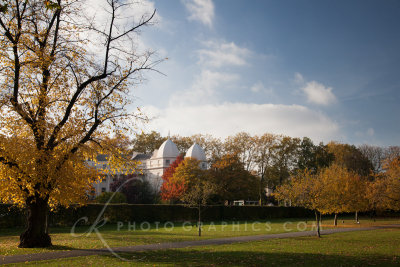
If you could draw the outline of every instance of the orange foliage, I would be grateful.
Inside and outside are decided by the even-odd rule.
[[[184,184],[182,183],[174,183],[171,179],[176,169],[183,160],[183,156],[178,156],[174,162],[165,170],[163,176],[162,175],[163,183],[161,187],[161,196],[163,200],[177,200],[183,192],[184,190]]]

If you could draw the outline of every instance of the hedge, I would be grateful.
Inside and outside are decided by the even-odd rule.
[[[144,221],[153,222],[159,222],[172,221],[176,222],[183,221],[197,221],[197,210],[181,205],[159,205],[137,204],[109,204],[105,209],[102,217],[107,218],[109,222],[113,223],[120,222],[140,222]],[[313,212],[309,210],[297,207],[278,207],[256,206],[206,206],[201,217],[204,221],[263,220],[277,218],[303,218],[313,216]],[[76,206],[68,208],[60,207],[55,211],[50,213],[49,220],[50,226],[70,226],[76,223],[79,225],[86,224],[92,224],[104,208],[104,204],[89,204],[85,206]],[[7,204],[0,204],[0,228],[19,226],[23,226],[25,222],[25,211]],[[87,221],[82,219],[87,216]]]

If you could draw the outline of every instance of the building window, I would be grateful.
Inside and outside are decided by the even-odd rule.
[[[170,164],[170,160],[168,158],[166,161],[167,166],[168,165]]]
[[[202,163],[202,168],[205,169],[206,169],[206,163]]]
[[[101,190],[102,192],[106,192],[106,188],[104,187],[102,187]]]

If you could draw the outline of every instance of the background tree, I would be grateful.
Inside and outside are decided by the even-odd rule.
[[[124,175],[114,180],[110,186],[112,192],[116,192],[118,189],[126,198],[126,202],[130,204],[152,204],[157,202],[157,194],[152,188],[149,182],[143,178],[139,177],[135,174],[128,175]]]
[[[180,197],[184,189],[184,184],[182,183],[173,183],[172,176],[173,176],[175,172],[177,167],[180,165],[183,160],[183,156],[178,156],[174,162],[166,169],[165,170],[162,176],[163,182],[162,186],[161,187],[161,198],[164,200],[174,201],[179,200]]]
[[[384,172],[376,175],[375,181],[371,182],[369,190],[369,195],[372,206],[376,209],[385,210],[400,210],[400,157],[390,160],[388,159],[384,164],[383,168]]]
[[[242,163],[237,156],[228,154],[217,160],[213,163],[209,171],[210,180],[217,186],[217,195],[220,201],[226,201],[230,202],[241,199],[248,200],[254,200],[258,198],[259,183],[257,177],[253,175],[245,169]]]
[[[255,160],[254,158],[255,165],[259,179],[259,201],[261,205],[264,194],[265,187],[272,188],[272,183],[269,178],[267,174],[269,169],[271,169],[273,162],[273,158],[274,148],[276,145],[277,139],[276,135],[266,133],[261,136],[255,136],[254,139],[256,145],[255,152]]]
[[[373,169],[374,173],[379,173],[382,169],[382,164],[384,160],[385,156],[385,149],[381,147],[364,144],[358,147],[359,150],[363,155],[366,158],[371,162]]]
[[[295,170],[297,162],[300,139],[298,138],[293,138],[286,136],[280,136],[279,141],[274,148],[273,159],[273,164],[269,170],[268,169],[268,174],[271,180],[274,181],[274,185],[280,185],[284,183],[290,176],[293,170]]]
[[[298,153],[297,165],[297,169],[303,170],[307,169],[315,173],[316,173],[322,168],[328,167],[334,160],[334,155],[328,152],[326,146],[321,143],[318,146],[314,145],[311,139],[307,137],[304,137],[301,142],[299,146]]]
[[[132,145],[132,151],[147,154],[149,154],[158,149],[161,145],[167,138],[163,137],[159,133],[155,131],[151,131],[150,133],[145,133],[143,132],[139,134],[135,134],[135,138],[131,141]]]
[[[337,142],[330,142],[327,146],[327,150],[334,155],[334,162],[345,167],[350,170],[354,171],[360,175],[366,177],[370,176],[373,169],[372,164],[368,158],[363,155],[363,153],[353,145],[336,143]]]
[[[227,137],[224,144],[225,152],[227,154],[236,154],[240,161],[243,165],[245,170],[250,171],[254,170],[254,166],[256,155],[256,143],[254,138],[249,133],[241,132],[235,135]]]
[[[129,112],[127,107],[131,104],[130,96],[132,85],[141,82],[140,71],[152,69],[158,61],[151,61],[152,52],[138,50],[134,42],[137,31],[142,27],[150,23],[156,12],[145,14],[136,21],[124,13],[132,9],[130,1],[107,0],[104,8],[109,19],[99,21],[98,17],[88,17],[91,11],[90,7],[80,1],[42,1],[36,0],[26,1],[2,1],[0,13],[0,113],[0,189],[0,197],[3,201],[21,205],[27,208],[27,227],[20,237],[20,247],[44,247],[52,245],[46,224],[49,207],[84,201],[86,193],[91,190],[91,185],[99,178],[95,171],[88,168],[84,162],[88,155],[93,153],[93,146],[88,144],[102,144],[104,137],[129,129],[142,114]],[[109,159],[114,167],[126,172],[132,171],[125,158],[120,158],[119,155],[127,155],[122,151],[113,151]]]

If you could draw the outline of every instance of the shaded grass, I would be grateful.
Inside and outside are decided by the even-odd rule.
[[[313,226],[314,221],[301,219],[274,219],[276,220],[255,222],[251,221],[247,222],[225,222],[205,223],[202,228],[202,237],[199,239],[196,225],[189,223],[174,223],[173,229],[169,223],[165,228],[164,223],[154,224],[144,224],[136,223],[134,228],[133,222],[130,226],[126,223],[122,225],[110,224],[105,225],[99,229],[99,235],[94,232],[88,233],[90,226],[80,226],[73,230],[76,235],[71,235],[71,227],[66,227],[50,228],[53,246],[48,248],[17,248],[19,240],[19,234],[24,230],[20,228],[4,229],[0,230],[0,255],[8,255],[37,253],[64,250],[105,248],[103,240],[111,247],[118,247],[158,243],[207,239],[238,236],[282,233],[288,230],[297,231],[297,225],[299,222],[303,228],[306,222],[307,228],[303,230],[311,230]],[[362,219],[361,224],[355,224],[352,218],[348,218],[345,220],[339,220],[339,227],[366,227],[376,225],[390,224],[399,223],[399,221],[381,219],[375,222],[371,220]],[[332,220],[326,218],[323,222],[323,228],[328,228],[332,227]]]
[[[89,265],[104,266],[400,266],[400,229],[383,229],[381,230],[363,231],[340,233],[324,236],[320,239],[313,237],[306,237],[278,239],[264,241],[237,243],[228,245],[196,247],[156,251],[125,253],[119,255],[131,261],[123,261],[111,255],[92,256],[27,263],[23,265],[54,266],[85,266]]]

